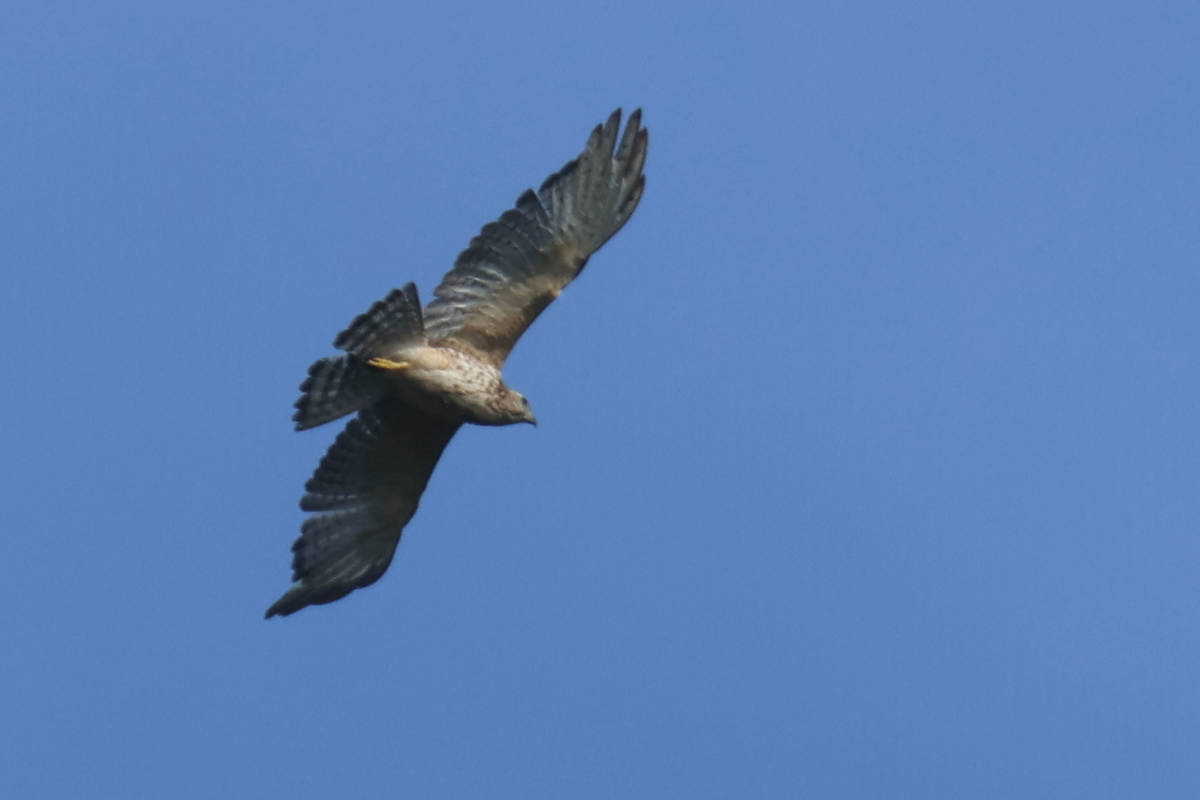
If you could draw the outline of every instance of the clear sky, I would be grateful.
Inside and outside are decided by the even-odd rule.
[[[1200,6],[1193,2],[808,2],[68,3],[9,1],[0,12],[0,357],[0,475],[5,563],[0,595],[0,793],[6,798],[794,798],[1195,798],[1200,793]],[[385,578],[340,602],[267,622],[262,611],[288,587],[302,485],[341,424],[297,435],[289,422],[299,380],[350,319],[395,287],[415,280],[424,299],[476,230],[580,151],[590,129],[616,107],[643,107],[651,141],[642,207],[520,343],[505,375],[534,404],[541,426],[466,430],[451,444]]]

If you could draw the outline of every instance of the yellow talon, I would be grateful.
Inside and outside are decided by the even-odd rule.
[[[399,362],[384,358],[371,358],[367,363],[372,366],[383,369],[390,370],[400,370],[408,368],[410,366],[409,362]]]

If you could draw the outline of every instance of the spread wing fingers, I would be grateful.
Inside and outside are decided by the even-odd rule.
[[[622,227],[634,211],[642,195],[645,181],[642,171],[648,145],[648,132],[640,125],[640,110],[632,112],[619,142],[621,110],[616,111],[592,132],[584,152],[544,182],[538,191],[527,190],[513,207],[480,231],[435,291],[435,298],[425,310],[425,327],[430,340],[472,350],[501,367],[515,343],[537,316],[585,266],[588,258]]]

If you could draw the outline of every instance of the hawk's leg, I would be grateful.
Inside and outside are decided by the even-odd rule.
[[[384,358],[373,358],[366,361],[370,365],[381,369],[390,370],[402,370],[409,367],[410,363],[406,361],[399,362]]]

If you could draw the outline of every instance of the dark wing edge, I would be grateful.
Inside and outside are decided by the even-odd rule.
[[[307,483],[300,504],[303,511],[316,512],[301,525],[301,535],[293,545],[293,587],[266,611],[266,617],[290,615],[310,605],[330,603],[378,580],[389,567],[403,529],[418,509],[419,500],[446,445],[459,427],[459,423],[436,417],[396,399],[387,398],[360,412],[337,437]]]
[[[471,349],[500,367],[519,338],[534,320],[583,269],[591,255],[621,229],[637,207],[646,183],[642,171],[648,147],[648,131],[641,126],[641,109],[632,112],[619,142],[621,113],[620,108],[593,130],[583,154],[546,179],[537,192],[528,189],[498,220],[483,227],[434,292],[435,298],[425,309],[425,329],[431,341]]]

